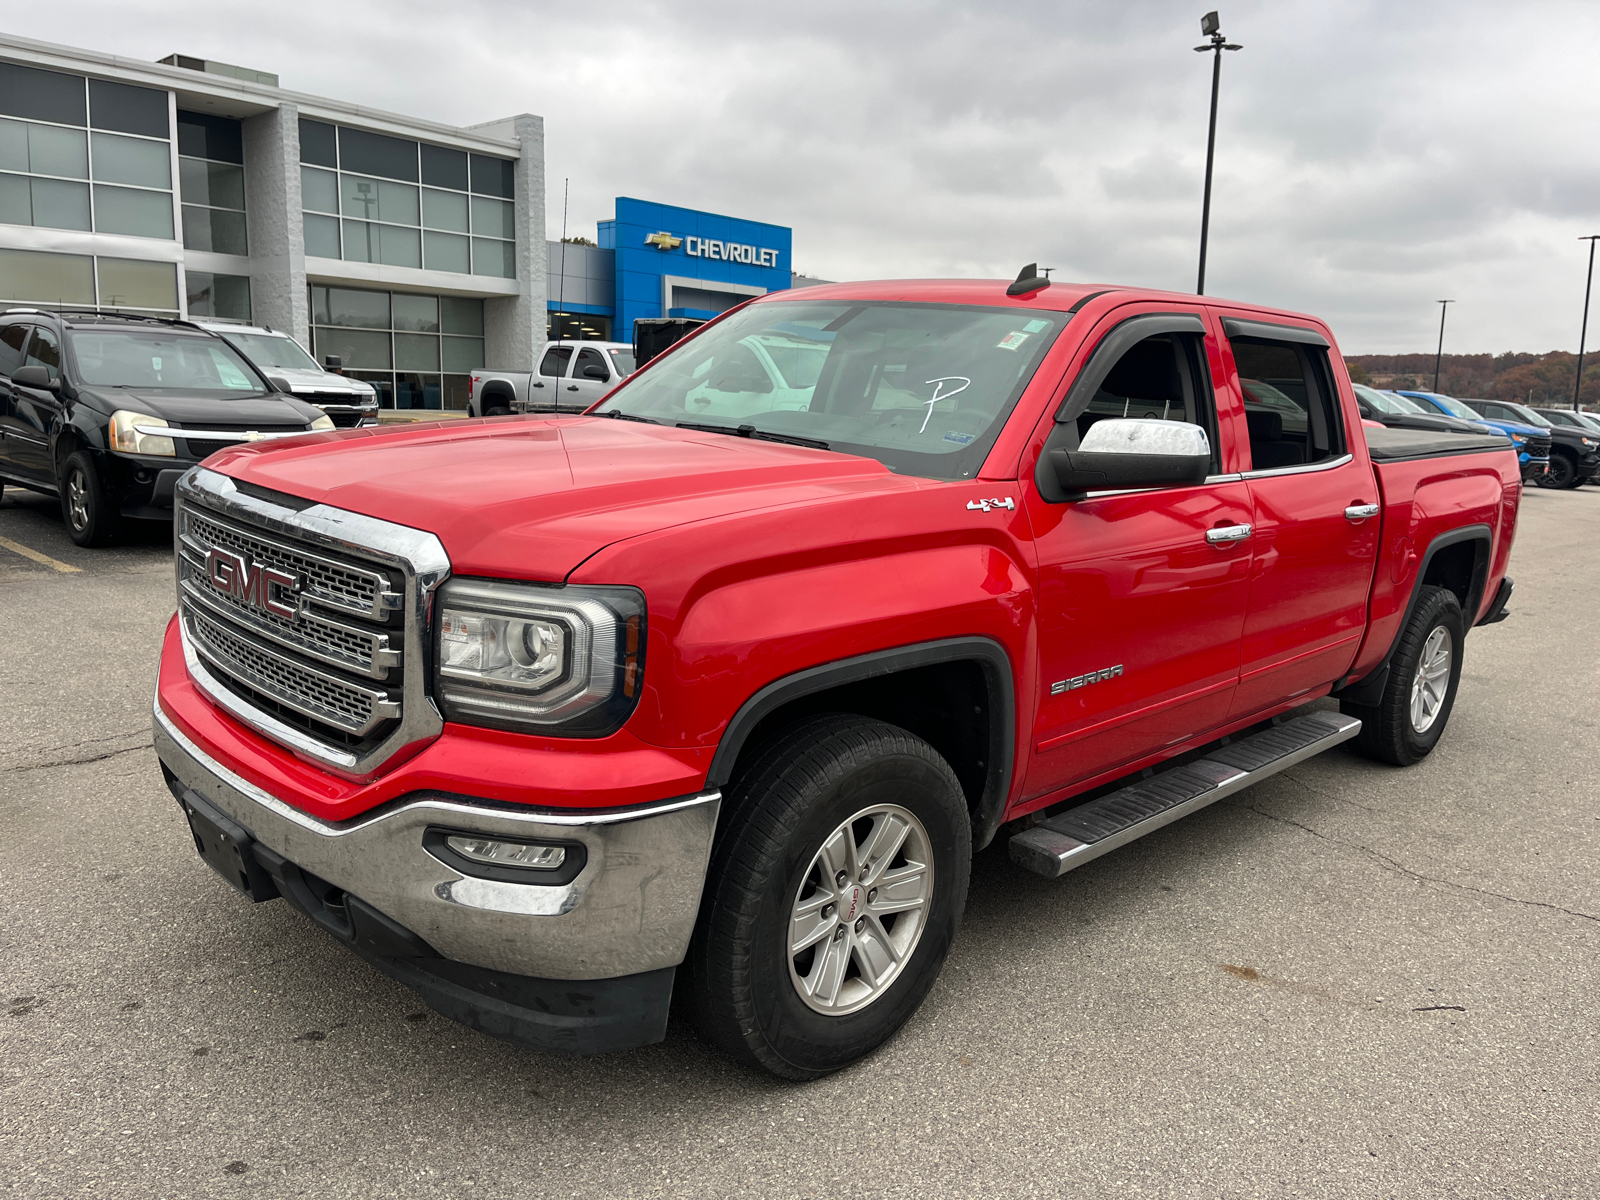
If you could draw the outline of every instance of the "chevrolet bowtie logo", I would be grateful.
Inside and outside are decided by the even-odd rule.
[[[683,239],[663,231],[648,235],[645,239],[646,244],[653,245],[663,251],[671,251],[682,245]]]

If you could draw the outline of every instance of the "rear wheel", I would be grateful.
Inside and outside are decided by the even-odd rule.
[[[72,540],[80,546],[102,546],[114,540],[122,528],[121,516],[103,484],[92,460],[86,452],[79,450],[68,456],[59,477],[60,496],[63,516]]]
[[[1401,766],[1411,765],[1429,754],[1442,735],[1452,709],[1460,677],[1465,623],[1460,603],[1453,591],[1426,584],[1391,659],[1390,672],[1380,701],[1372,706],[1341,703],[1341,711],[1364,722],[1353,745],[1369,758]]]
[[[700,918],[686,964],[687,1000],[702,1037],[739,1060],[785,1078],[811,1079],[858,1061],[891,1037],[919,1006],[939,974],[964,909],[971,859],[970,822],[962,790],[949,765],[927,743],[897,727],[855,716],[829,715],[802,721],[762,749],[728,789],[729,812],[711,864]]]

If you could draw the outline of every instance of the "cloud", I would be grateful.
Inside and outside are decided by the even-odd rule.
[[[1211,59],[1195,52],[1201,4],[1020,2],[979,7],[945,3],[613,3],[603,6],[475,1],[444,6],[407,0],[249,5],[173,0],[161,7],[59,0],[30,12],[28,36],[152,60],[174,50],[277,71],[287,87],[461,125],[528,110],[546,117],[551,235],[559,234],[563,179],[571,179],[569,232],[589,234],[624,193],[794,226],[796,267],[831,279],[977,274],[1009,278],[1024,261],[1053,264],[1064,277],[1193,289]],[[1588,85],[1600,11],[1588,4],[1441,2],[1315,4],[1236,0],[1223,10],[1225,32],[1246,47],[1224,61],[1208,291],[1327,316],[1348,353],[1405,351],[1432,345],[1439,297],[1455,298],[1446,348],[1500,351],[1575,343],[1585,260],[1578,236],[1600,230],[1600,162],[1585,152],[1600,112],[1600,93]]]

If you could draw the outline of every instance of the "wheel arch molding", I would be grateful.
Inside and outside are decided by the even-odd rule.
[[[744,753],[793,719],[823,711],[850,711],[899,725],[927,741],[949,761],[967,793],[975,851],[989,844],[1002,820],[1014,773],[1016,726],[1014,671],[1006,649],[992,638],[974,636],[942,639],[882,650],[800,670],[766,684],[743,703],[723,731],[709,769],[706,788],[726,787]],[[967,721],[951,707],[956,700],[972,700],[966,691],[974,677],[983,693]]]
[[[1414,613],[1424,585],[1435,584],[1456,592],[1460,600],[1468,633],[1473,627],[1483,599],[1492,563],[1493,533],[1487,524],[1472,524],[1435,535],[1420,558],[1402,616],[1394,635],[1381,660],[1361,679],[1341,689],[1336,689],[1334,694],[1355,704],[1374,705],[1382,694],[1397,647]],[[1470,547],[1472,554],[1463,592],[1457,588],[1461,579],[1430,579],[1430,571],[1440,553],[1457,546]],[[1452,576],[1459,576],[1460,567],[1451,562]]]

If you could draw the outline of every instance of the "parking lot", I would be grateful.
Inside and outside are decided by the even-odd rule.
[[[51,1197],[315,1196],[1094,1197],[1593,1197],[1600,1168],[1600,894],[1600,788],[1595,784],[1600,488],[1526,494],[1513,564],[1513,618],[1470,637],[1460,697],[1443,744],[1423,765],[1401,772],[1334,750],[1050,884],[1010,865],[1001,842],[979,857],[962,932],[932,998],[884,1052],[812,1085],[786,1085],[733,1067],[675,1026],[664,1045],[598,1060],[549,1057],[493,1041],[444,1020],[280,903],[250,907],[200,862],[150,749],[149,713],[159,635],[173,608],[168,529],[153,528],[113,550],[81,551],[66,538],[54,500],[6,489],[0,508],[0,984],[0,1195]]]

